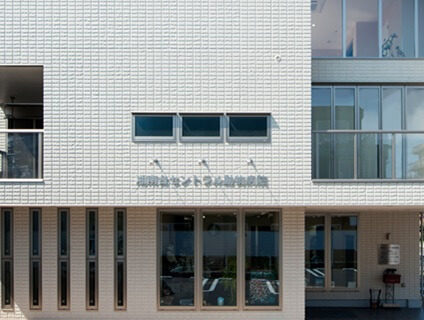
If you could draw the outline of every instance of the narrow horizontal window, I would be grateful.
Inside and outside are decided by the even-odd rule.
[[[181,137],[183,141],[186,140],[192,140],[196,139],[207,140],[215,140],[219,141],[222,137],[222,133],[221,116],[182,116],[182,133]]]
[[[167,141],[175,139],[175,115],[133,115],[133,124],[134,140],[163,140]]]
[[[229,141],[249,141],[253,140],[258,141],[267,141],[270,137],[270,133],[269,116],[247,116],[229,116],[229,133],[228,135]]]

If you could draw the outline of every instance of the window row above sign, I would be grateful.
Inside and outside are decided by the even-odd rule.
[[[271,137],[270,114],[183,114],[175,114],[133,113],[133,141],[152,142],[172,142],[177,141],[177,136],[181,142],[223,142],[225,138],[229,142],[269,142]]]

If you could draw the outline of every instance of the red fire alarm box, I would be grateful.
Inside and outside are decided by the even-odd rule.
[[[387,284],[399,284],[401,281],[401,275],[399,274],[389,273],[387,273],[383,275],[383,282]]]

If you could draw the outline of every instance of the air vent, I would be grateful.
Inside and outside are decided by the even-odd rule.
[[[326,0],[311,0],[311,12],[321,13],[324,7]]]

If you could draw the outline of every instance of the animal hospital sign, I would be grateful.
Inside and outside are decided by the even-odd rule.
[[[208,175],[199,177],[195,175],[191,176],[172,176],[160,175],[162,176],[154,175],[142,175],[138,176],[137,185],[141,187],[167,187],[171,186],[178,187],[187,187],[191,185],[195,187],[199,187],[203,186],[208,187],[266,187],[269,185],[269,181],[268,177],[262,175],[236,176],[229,175],[221,176],[210,176]]]

